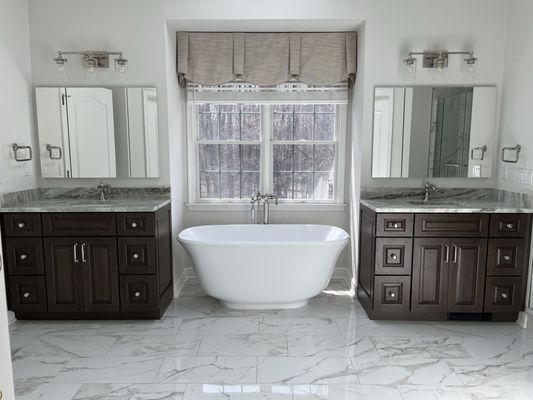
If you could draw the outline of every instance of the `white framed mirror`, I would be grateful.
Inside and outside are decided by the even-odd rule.
[[[441,178],[445,177],[484,178],[491,177],[495,152],[495,118],[497,99],[497,88],[492,86],[414,86],[410,87],[376,87],[374,93],[374,111],[372,161],[372,178]]]

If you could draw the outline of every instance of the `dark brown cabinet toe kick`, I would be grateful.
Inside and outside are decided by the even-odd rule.
[[[358,297],[370,319],[426,320],[475,319],[499,321],[516,321],[518,314],[525,306],[525,292],[531,232],[531,216],[527,214],[475,214],[439,213],[413,214],[377,213],[361,204],[360,223],[360,247],[358,285]]]
[[[143,213],[3,213],[1,220],[4,234],[3,247],[5,256],[9,290],[8,306],[19,319],[161,318],[173,295],[170,205],[153,212]]]

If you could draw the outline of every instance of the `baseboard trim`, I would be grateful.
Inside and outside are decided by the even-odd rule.
[[[185,267],[182,272],[175,282],[174,287],[174,298],[177,298],[181,292],[186,283],[186,281],[194,276],[194,271],[192,267]]]

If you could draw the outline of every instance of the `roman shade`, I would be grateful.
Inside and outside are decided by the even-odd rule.
[[[180,85],[184,87],[188,83],[210,86],[220,85],[234,81],[242,81],[260,86],[272,86],[291,81],[301,82],[310,85],[326,86],[343,82],[354,83],[356,71],[356,32],[329,32],[325,33],[307,32],[303,33],[293,32],[289,33],[209,32],[177,32],[177,71]]]

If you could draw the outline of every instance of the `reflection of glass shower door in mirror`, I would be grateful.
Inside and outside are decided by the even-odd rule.
[[[71,177],[87,178],[102,177],[116,177],[115,136],[114,131],[112,91],[104,88],[67,88],[68,118],[68,127],[70,146],[70,156],[72,167]]]
[[[470,132],[472,112],[472,102],[473,88],[433,88],[433,103],[432,122],[434,138],[433,164],[433,171],[428,171],[428,176],[441,177],[468,177],[469,152],[470,146]]]
[[[158,133],[158,118],[157,93],[155,89],[143,89],[144,132],[145,140],[146,175],[148,177],[155,177],[159,176],[159,163],[158,156],[159,152]]]

